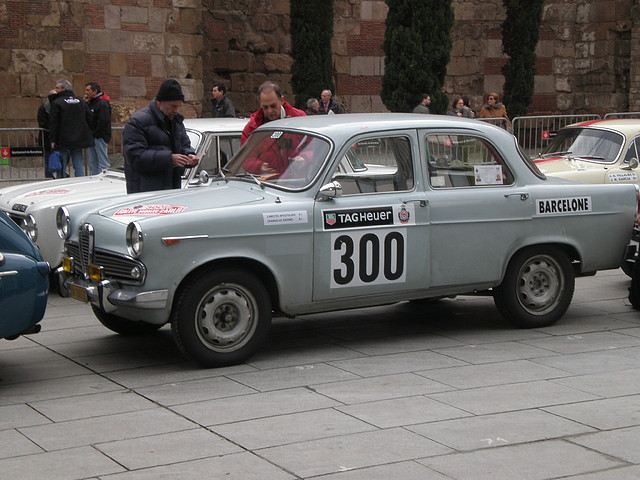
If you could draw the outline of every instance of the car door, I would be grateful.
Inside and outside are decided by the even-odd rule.
[[[314,272],[313,301],[320,301],[366,295],[384,294],[426,288],[428,284],[428,261],[430,256],[428,237],[429,211],[422,181],[418,173],[419,156],[415,132],[398,132],[385,135],[363,135],[354,139],[339,152],[336,163],[328,180],[338,182],[342,188],[342,195],[329,200],[316,202],[314,216]]]
[[[422,131],[421,136],[427,156],[427,166],[430,189],[428,196],[430,211],[431,287],[441,287],[451,285],[469,285],[471,289],[500,279],[506,253],[512,249],[515,241],[530,231],[533,212],[533,202],[526,187],[517,186],[512,170],[495,146],[487,139],[476,133],[452,131]]]

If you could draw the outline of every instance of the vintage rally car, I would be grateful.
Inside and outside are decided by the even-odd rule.
[[[170,322],[176,343],[185,354],[206,367],[241,363],[252,355],[267,336],[273,314],[287,316],[465,294],[492,295],[500,312],[518,327],[541,327],[555,323],[564,313],[572,300],[575,276],[619,267],[632,232],[637,204],[636,188],[631,185],[589,185],[545,177],[505,130],[485,123],[455,117],[386,113],[304,117],[277,120],[261,126],[207,188],[137,195],[59,208],[56,222],[66,250],[59,277],[61,293],[91,304],[99,321],[119,333],[143,333]]]
[[[561,128],[539,157],[534,160],[542,172],[548,175],[579,181],[585,183],[640,183],[638,175],[640,144],[640,119],[605,119],[588,121],[574,124]]]
[[[44,261],[38,250],[14,222],[10,220],[6,214],[0,212],[0,338],[14,339],[24,334],[36,333],[40,331],[39,323],[44,315],[47,303],[49,282],[49,264]]]
[[[0,210],[8,214],[25,232],[40,250],[44,258],[55,269],[61,264],[63,243],[57,234],[55,222],[56,211],[59,206],[100,198],[126,194],[126,185],[123,167],[123,159],[121,155],[113,163],[112,167],[95,176],[76,177],[30,183],[0,189]],[[220,165],[224,165],[239,148],[240,134],[248,119],[225,118],[221,119],[204,118],[202,119],[186,119],[185,124],[192,146],[201,157],[201,161],[197,167],[187,169],[183,178],[183,187],[197,187],[208,183],[208,174],[217,174]]]

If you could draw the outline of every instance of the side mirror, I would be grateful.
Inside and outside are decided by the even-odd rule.
[[[634,157],[635,158],[631,158],[628,162],[628,166],[626,168],[632,170],[638,168],[639,164],[639,163],[638,159]]]
[[[208,183],[209,179],[209,175],[207,171],[205,170],[201,170],[195,178],[190,183],[189,181],[189,185],[205,185]]]
[[[340,183],[334,180],[331,183],[323,185],[320,189],[317,198],[318,201],[325,201],[339,197],[342,195],[342,187]]]
[[[5,257],[0,251],[0,266],[3,266],[5,263]]]

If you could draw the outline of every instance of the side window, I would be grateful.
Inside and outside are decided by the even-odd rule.
[[[636,137],[632,143],[630,145],[625,155],[624,160],[625,163],[629,163],[629,161],[633,158],[640,160],[638,153],[640,150],[640,137]]]
[[[205,170],[210,174],[214,174],[218,171],[217,152],[217,135],[207,133],[203,139],[201,148],[198,149],[201,159],[198,165],[198,170]]]
[[[411,144],[409,138],[402,136],[395,137],[369,138],[354,143],[347,151],[341,160],[333,175],[333,179],[339,182],[343,189],[343,195],[408,191],[414,189],[414,161],[412,157]]]
[[[240,146],[240,136],[222,136],[219,138],[220,146],[220,154],[221,158],[220,161],[221,167],[224,167],[234,154],[239,150]]]
[[[427,150],[427,160],[430,183],[433,188],[473,187],[503,185],[511,185],[514,181],[513,176],[506,163],[491,144],[482,138],[466,135],[429,134],[426,138]]]

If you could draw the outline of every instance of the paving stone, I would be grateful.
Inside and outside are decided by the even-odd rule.
[[[554,378],[553,382],[590,393],[602,397],[614,397],[640,394],[640,369],[633,369],[588,375],[570,376],[562,378]]]
[[[441,354],[435,353],[428,351],[415,352],[386,355],[374,356],[341,361],[331,362],[332,365],[355,375],[366,377],[404,373],[462,365],[466,365],[466,363]]]
[[[315,411],[298,413],[233,423],[209,427],[214,431],[236,443],[250,450],[287,444],[302,442],[319,438],[332,437],[354,433],[375,430],[373,426],[343,413],[330,409],[324,409]]]
[[[419,460],[423,464],[456,480],[512,480],[516,479],[539,480],[555,478],[623,466],[623,462],[560,440],[551,441],[489,449]]]
[[[605,430],[640,425],[640,410],[637,396],[626,396],[622,397],[550,407],[544,408],[544,410],[571,420],[585,424],[598,429]]]
[[[4,430],[0,432],[0,458],[15,457],[27,455],[35,453],[40,453],[45,451],[15,430]]]
[[[233,374],[228,377],[249,387],[259,391],[264,391],[290,388],[317,383],[331,382],[349,379],[357,378],[355,375],[330,365],[322,364],[309,364],[248,373]]]
[[[558,378],[571,375],[564,371],[542,365],[526,360],[514,360],[487,364],[464,366],[415,372],[419,375],[429,378],[458,389],[464,389],[475,388],[483,386],[500,385]]]
[[[20,428],[20,432],[47,451],[64,449],[93,444],[177,431],[193,428],[193,423],[179,416],[160,408],[129,413],[123,413],[64,422],[40,426]]]
[[[341,411],[381,428],[410,425],[462,417],[469,416],[469,413],[423,396],[414,396],[380,401],[342,407],[336,407]]]
[[[578,402],[596,399],[596,396],[546,381],[533,381],[524,383],[494,386],[432,394],[428,395],[430,398],[478,415],[554,405]]]
[[[271,350],[261,353],[250,359],[247,363],[259,370],[263,370],[304,365],[315,364],[325,362],[359,357],[363,357],[363,354],[351,349],[340,346],[328,344],[278,350]]]
[[[413,461],[409,461],[385,465],[363,468],[332,474],[324,475],[313,477],[315,480],[361,480],[386,479],[390,480],[394,479],[411,480],[450,480],[450,478],[440,474],[425,466]]]
[[[207,478],[218,478],[226,480],[292,480],[297,478],[290,474],[251,453],[238,453],[187,462],[183,462],[171,465],[161,466],[108,476],[101,480],[201,480]]]
[[[209,426],[299,412],[314,410],[336,406],[338,402],[313,392],[305,388],[289,389],[241,396],[174,406],[172,410],[202,425]]]
[[[3,478],[26,480],[64,480],[85,479],[90,477],[106,475],[123,471],[123,467],[90,447],[85,446],[77,448],[10,458],[0,459],[0,468]]]
[[[350,380],[309,386],[315,391],[346,404],[356,404],[374,401],[430,393],[435,393],[451,389],[446,385],[412,373],[405,373],[394,375],[384,375],[354,380]]]
[[[226,397],[231,397],[246,394],[256,393],[255,390],[239,383],[224,377],[214,377],[166,384],[140,388],[137,391],[142,395],[162,405],[174,405],[190,403]]]
[[[520,411],[478,416],[408,426],[407,429],[459,451],[469,451],[484,448],[493,448],[522,443],[532,442],[596,431],[593,428],[537,410],[524,410]]]
[[[96,448],[128,469],[133,470],[183,462],[210,457],[225,455],[242,452],[242,448],[222,438],[216,434],[203,428],[181,431],[98,444]]]
[[[640,464],[640,453],[638,446],[640,443],[640,427],[626,428],[594,433],[571,438],[570,441],[575,443],[626,461],[630,463]]]
[[[543,357],[532,360],[538,363],[549,366],[575,374],[588,374],[640,368],[640,348],[636,347],[623,348],[567,355],[558,355],[551,357]]]
[[[33,402],[28,403],[32,408],[54,422],[62,422],[79,419],[151,409],[157,405],[142,396],[126,390],[119,391],[69,397]]]
[[[474,365],[486,363],[491,363],[512,360],[518,360],[549,356],[555,355],[554,353],[546,349],[534,347],[527,345],[525,340],[521,342],[512,342],[486,343],[478,345],[473,344],[460,347],[454,347],[435,350],[438,353],[449,356]]]
[[[316,440],[289,445],[264,449],[256,451],[260,456],[303,478],[322,474],[335,473],[351,469],[383,464],[449,453],[450,449],[422,437],[399,428],[347,435],[333,438]]]
[[[0,431],[7,429],[29,426],[47,424],[52,421],[25,404],[15,404],[0,407]]]
[[[609,332],[597,332],[585,333],[562,336],[555,336],[551,338],[525,340],[521,343],[532,345],[558,353],[569,354],[621,348],[640,345],[640,338],[621,333]]]

